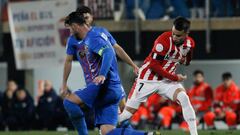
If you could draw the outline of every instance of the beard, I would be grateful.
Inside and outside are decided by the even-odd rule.
[[[74,35],[74,36],[77,40],[81,40],[81,39],[78,35],[80,34],[77,33],[72,34]]]
[[[178,41],[174,41],[174,45],[178,46],[177,47],[181,46],[184,42],[184,39],[182,39]]]

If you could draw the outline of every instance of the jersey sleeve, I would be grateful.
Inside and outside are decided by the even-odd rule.
[[[89,45],[89,49],[92,50],[92,51],[100,56],[102,56],[103,52],[107,49],[112,49],[111,45],[105,40],[103,40],[105,39],[100,37],[98,38],[97,37],[89,39],[88,43]]]
[[[166,36],[163,34],[161,35],[155,40],[153,49],[152,50],[153,55],[156,54],[156,55],[164,57],[168,52],[169,48],[168,41],[167,43]]]
[[[195,41],[190,37],[189,37],[191,49],[194,49],[195,47]]]
[[[114,54],[113,49],[109,43],[108,41],[103,38],[96,38],[94,39],[95,38],[91,39],[89,43],[91,44],[90,47],[91,47],[90,49],[94,52],[98,54],[98,55],[102,57],[101,68],[100,67],[99,75],[103,75],[103,76],[107,77],[107,75],[112,64],[112,61],[115,55]]]
[[[70,36],[67,41],[66,48],[66,54],[70,55],[74,55],[75,52],[72,39],[71,38]]]
[[[190,65],[191,60],[192,60],[193,55],[193,51],[195,47],[195,43],[193,39],[191,38],[189,38],[187,42],[187,47],[189,47],[189,50],[186,56],[185,57],[183,64],[187,66]]]
[[[107,29],[103,28],[104,33],[107,35],[108,39],[110,42],[113,47],[116,43],[117,44],[116,40],[114,38]]]

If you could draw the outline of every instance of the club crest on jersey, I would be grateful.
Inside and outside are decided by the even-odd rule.
[[[159,43],[156,45],[156,51],[158,52],[162,52],[163,50],[163,45]]]
[[[80,58],[84,58],[86,55],[88,51],[88,47],[84,45],[82,47],[81,45],[79,49],[78,50],[78,54]]]

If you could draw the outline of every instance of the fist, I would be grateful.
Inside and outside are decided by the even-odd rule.
[[[105,76],[101,75],[100,75],[96,77],[93,81],[96,85],[101,84],[103,84],[105,80]]]

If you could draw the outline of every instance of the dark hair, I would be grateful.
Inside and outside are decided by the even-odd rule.
[[[194,77],[195,76],[199,74],[202,74],[200,75],[204,76],[204,74],[202,70],[195,70],[193,73]]]
[[[81,14],[87,13],[92,14],[91,11],[92,10],[88,7],[83,5],[81,6],[76,9],[76,13],[77,12]]]
[[[65,25],[71,25],[73,23],[77,23],[81,25],[85,23],[85,21],[84,16],[77,12],[71,12],[65,19],[65,23],[64,21]]]
[[[232,74],[230,72],[226,72],[222,74],[222,80],[228,80],[232,78]]]
[[[191,25],[190,21],[183,17],[180,16],[178,17],[174,20],[173,25],[174,25],[176,30],[180,31],[184,30],[184,32],[188,32],[190,28],[190,23]]]

